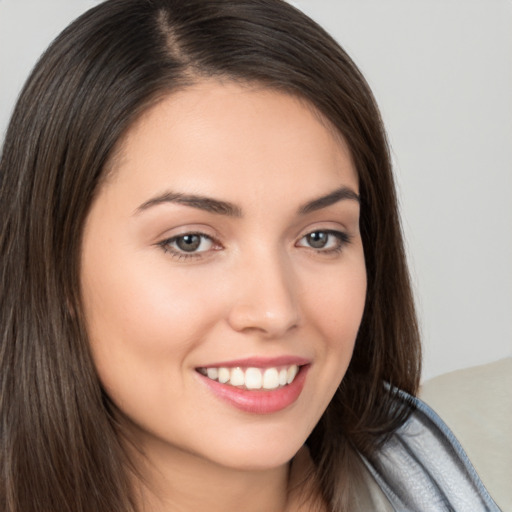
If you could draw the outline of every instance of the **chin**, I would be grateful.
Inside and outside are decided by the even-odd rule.
[[[264,471],[278,468],[289,463],[300,449],[302,444],[289,450],[283,450],[279,452],[259,449],[253,450],[236,451],[230,456],[223,457],[219,460],[217,458],[217,463],[223,466],[239,471]]]
[[[288,463],[303,446],[309,434],[309,429],[299,429],[296,425],[285,428],[263,428],[258,432],[254,429],[239,436],[231,436],[228,443],[226,438],[218,443],[215,452],[209,456],[210,460],[214,460],[220,465],[243,471],[251,471],[266,470],[279,467]],[[217,449],[222,446],[221,450]]]

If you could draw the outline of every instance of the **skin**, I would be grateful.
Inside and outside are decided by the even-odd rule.
[[[340,136],[309,104],[292,96],[260,87],[206,80],[168,96],[145,113],[128,132],[88,215],[83,237],[81,279],[84,308],[93,357],[104,388],[123,415],[123,424],[140,450],[136,456],[146,482],[139,497],[149,511],[277,511],[301,509],[289,481],[302,482],[309,463],[304,449],[290,472],[290,464],[326,408],[349,365],[363,310],[366,288],[364,255],[359,230],[359,201],[349,197],[306,213],[298,211],[303,205],[345,187],[358,194],[358,178],[348,150]],[[300,356],[311,362],[300,397],[291,405],[276,413],[260,414],[241,411],[213,394],[195,369],[213,363],[251,357],[274,357],[285,355]],[[171,201],[153,201],[169,191],[204,196],[233,204],[238,215],[229,215]],[[198,232],[205,234],[197,251],[185,257],[175,237]],[[330,231],[342,232],[351,239],[346,243],[329,233],[325,248],[312,248],[308,233]],[[303,510],[313,510],[314,495]]]

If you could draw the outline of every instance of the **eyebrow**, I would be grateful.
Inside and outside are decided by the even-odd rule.
[[[303,215],[325,208],[343,200],[354,200],[360,204],[360,196],[355,191],[348,187],[344,186],[326,195],[308,202],[299,208],[299,214]]]
[[[168,203],[176,203],[195,208],[212,213],[234,217],[242,217],[242,211],[240,207],[230,202],[199,195],[181,193],[168,191],[145,202],[138,207],[135,212],[137,214],[157,205]],[[303,215],[325,208],[343,200],[354,200],[360,203],[360,197],[355,191],[347,187],[343,186],[324,196],[312,200],[299,207],[298,214]]]
[[[241,209],[232,203],[198,195],[177,193],[173,192],[166,192],[145,202],[136,209],[137,214],[154,206],[166,203],[174,203],[181,204],[202,210],[212,213],[234,217],[241,217],[242,213]]]

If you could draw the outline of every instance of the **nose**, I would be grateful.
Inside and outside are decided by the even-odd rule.
[[[262,256],[260,252],[260,257],[254,257],[244,262],[238,272],[235,272],[233,285],[237,291],[232,295],[235,297],[228,315],[228,322],[233,329],[239,332],[255,333],[268,339],[276,339],[284,336],[299,325],[300,317],[296,290],[297,285],[291,265],[284,258],[268,255]]]

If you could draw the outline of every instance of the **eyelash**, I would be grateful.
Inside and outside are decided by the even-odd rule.
[[[179,260],[184,260],[201,258],[208,250],[197,252],[188,252],[172,247],[177,241],[186,237],[192,237],[196,236],[202,239],[201,244],[204,240],[208,240],[213,246],[221,247],[219,243],[212,237],[203,233],[197,232],[189,232],[167,239],[161,241],[157,245],[161,247],[164,252],[170,254],[170,256]],[[345,232],[327,229],[318,229],[305,234],[298,240],[301,241],[314,234],[323,234],[336,237],[336,246],[331,248],[325,249],[299,245],[299,247],[305,247],[319,254],[326,255],[332,255],[340,253],[347,244],[351,243],[351,236]],[[219,250],[215,248],[211,250]]]
[[[326,249],[321,248],[317,249],[310,246],[306,247],[322,255],[330,255],[339,254],[351,241],[351,237],[348,233],[340,231],[327,229],[317,229],[319,230],[314,230],[306,234],[300,238],[300,242],[301,241],[314,234],[324,234],[328,236],[336,237],[336,243],[335,247],[330,248]]]
[[[195,259],[203,257],[205,251],[195,252],[187,252],[170,246],[178,241],[187,237],[192,237],[196,236],[201,238],[201,244],[204,240],[208,240],[214,246],[221,246],[218,242],[210,236],[199,232],[187,232],[159,242],[158,245],[162,248],[164,252],[170,254],[170,256],[179,260]]]

